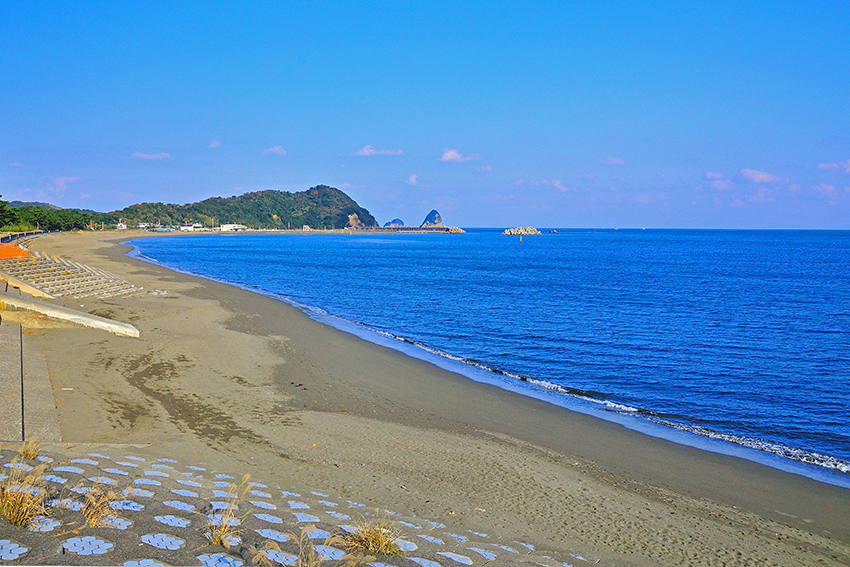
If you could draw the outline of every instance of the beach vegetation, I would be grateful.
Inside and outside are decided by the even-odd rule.
[[[356,531],[352,533],[346,533],[341,536],[343,546],[350,552],[360,552],[391,556],[400,556],[404,553],[396,542],[399,536],[397,531],[385,517],[380,519],[368,521],[364,520],[355,525]]]
[[[289,534],[296,542],[298,547],[298,559],[291,567],[321,567],[324,559],[322,552],[313,545],[310,535],[317,528],[313,524],[303,527],[299,535]],[[368,556],[361,553],[347,553],[337,561],[337,565],[344,567],[359,567],[375,560],[374,556]],[[321,544],[326,547],[346,548],[344,537],[338,534],[330,534]]]
[[[245,474],[242,479],[239,485],[231,484],[228,490],[226,498],[228,502],[227,508],[219,512],[217,521],[210,519],[205,534],[211,545],[220,545],[229,549],[234,538],[238,537],[238,531],[237,527],[240,519],[235,515],[239,504],[247,491],[249,487],[247,483],[250,478],[250,474]]]
[[[24,442],[18,450],[18,453],[24,458],[32,460],[37,458],[40,451],[43,446],[43,444],[38,443],[36,438],[31,438],[28,442]]]
[[[45,502],[47,494],[47,487],[43,477],[45,466],[31,467],[18,462],[16,458],[11,461],[12,466],[5,469],[8,473],[7,478],[0,482],[0,513],[7,518],[12,525],[22,528],[28,527],[35,517],[47,513]]]
[[[106,527],[106,518],[115,515],[110,505],[116,498],[116,494],[106,486],[96,482],[85,495],[85,502],[81,511],[87,521],[88,527]]]

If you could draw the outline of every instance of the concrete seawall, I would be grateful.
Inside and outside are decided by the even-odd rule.
[[[129,324],[115,321],[64,307],[50,304],[20,295],[14,295],[7,292],[0,291],[0,310],[11,308],[38,312],[52,318],[68,321],[84,326],[104,330],[114,334],[132,337],[139,337],[139,330]]]

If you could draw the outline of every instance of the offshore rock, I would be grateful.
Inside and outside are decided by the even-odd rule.
[[[462,229],[459,227],[454,226],[450,226],[448,232],[451,234],[466,234],[466,231]]]
[[[501,235],[538,235],[543,234],[534,227],[517,227],[516,228],[506,229]]]
[[[404,221],[400,219],[396,218],[388,222],[383,225],[384,228],[401,228],[405,227]]]
[[[438,211],[432,210],[426,217],[422,224],[421,223],[420,228],[446,228]]]

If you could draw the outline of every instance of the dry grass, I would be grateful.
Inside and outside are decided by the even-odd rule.
[[[37,458],[41,449],[42,449],[44,445],[37,442],[37,438],[32,438],[27,442],[23,443],[19,449],[18,448],[18,453],[24,458],[33,460]]]
[[[82,513],[86,518],[88,527],[105,527],[104,518],[115,515],[109,504],[116,500],[116,494],[107,487],[96,482],[85,496],[85,503],[82,509]]]
[[[317,528],[313,525],[308,525],[302,529],[298,536],[291,535],[297,542],[299,550],[298,555],[298,560],[294,563],[292,567],[320,567],[323,562],[322,555],[314,546],[308,534]],[[342,567],[358,567],[374,560],[376,558],[358,554],[354,555],[350,554],[346,554],[336,564]],[[324,540],[323,545],[333,547],[345,547],[345,539],[339,535],[333,534]]]
[[[400,536],[385,517],[376,520],[368,521],[364,520],[355,525],[356,533],[347,533],[341,536],[342,544],[349,552],[370,553],[391,556],[400,556],[404,553],[395,541]]]
[[[248,555],[250,558],[250,562],[254,565],[259,565],[263,567],[274,567],[275,563],[265,552],[272,550],[282,553],[281,549],[276,542],[270,540],[266,540],[262,548],[259,549],[253,546],[249,546],[248,551]]]
[[[45,499],[47,495],[47,489],[43,476],[46,467],[43,465],[27,471],[21,468],[6,468],[9,477],[0,482],[0,513],[7,518],[12,525],[23,528],[28,527],[36,516],[46,514]],[[19,464],[16,458],[10,462],[14,465]]]
[[[236,525],[238,520],[235,511],[248,489],[247,483],[250,478],[250,474],[245,474],[242,479],[239,485],[232,484],[228,490],[227,497],[229,501],[228,507],[223,511],[218,511],[222,520],[220,525],[214,525],[212,520],[209,521],[205,535],[212,545],[220,545],[228,549],[230,548],[230,538],[238,537],[238,532]],[[241,494],[237,495],[241,489]]]

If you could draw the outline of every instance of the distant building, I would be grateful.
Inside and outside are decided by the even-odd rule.
[[[244,231],[248,229],[245,225],[230,223],[220,225],[220,230],[223,232],[233,232]]]
[[[125,230],[128,228],[126,223],[122,222],[118,222],[116,225],[116,229],[119,230]]]
[[[308,225],[303,225],[302,227],[302,231],[310,231],[313,229]]]
[[[144,229],[142,230],[148,229],[151,227],[150,223],[146,223],[142,222],[143,223],[138,223],[137,226],[138,229]]]

